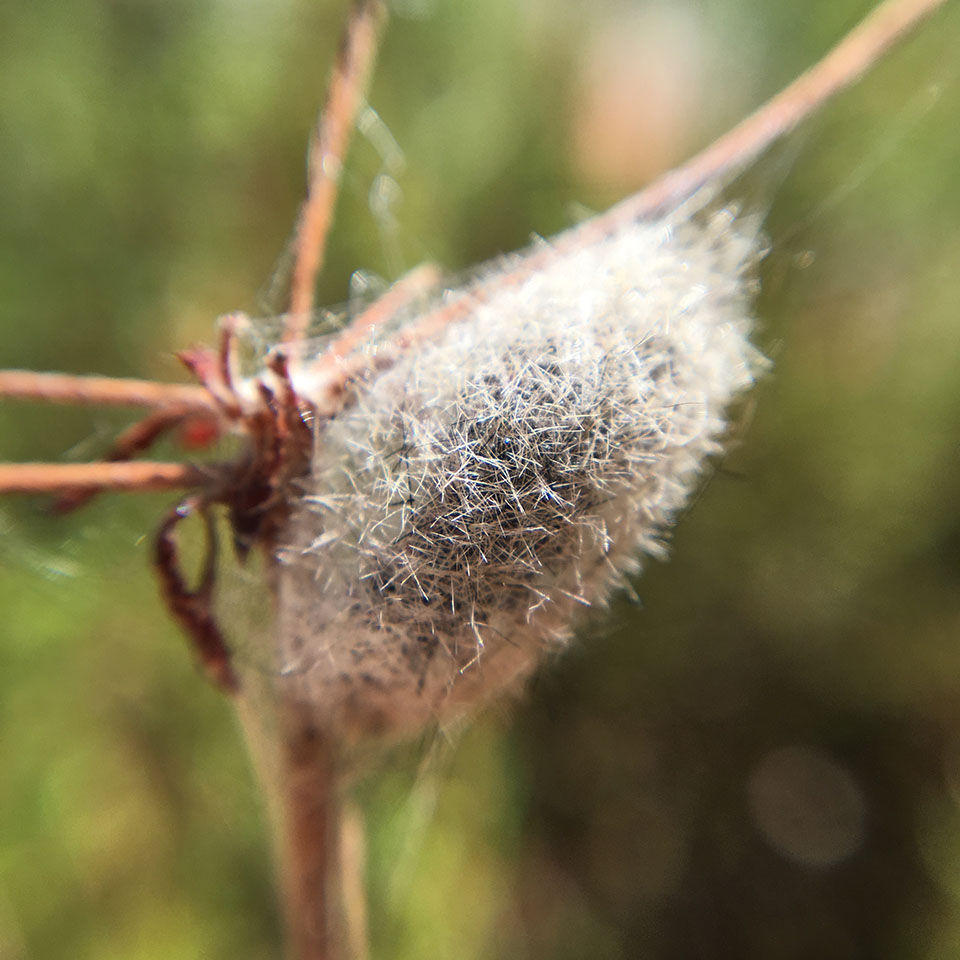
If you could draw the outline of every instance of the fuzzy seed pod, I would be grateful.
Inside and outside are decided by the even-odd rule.
[[[663,555],[663,533],[687,500],[708,455],[718,451],[730,401],[751,385],[761,360],[749,341],[754,269],[760,257],[757,225],[722,210],[707,213],[701,200],[656,222],[636,223],[598,242],[560,255],[519,283],[496,287],[494,274],[481,278],[496,291],[427,345],[398,356],[388,369],[352,386],[350,402],[318,435],[311,473],[290,522],[279,575],[277,636],[283,681],[341,743],[414,733],[432,722],[452,719],[526,678],[544,656],[566,644],[584,609],[602,604],[624,575],[637,571],[643,554]]]

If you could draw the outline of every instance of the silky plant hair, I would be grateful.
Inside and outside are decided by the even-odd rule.
[[[281,675],[343,744],[378,734],[394,737],[460,716],[501,690],[516,688],[545,655],[564,646],[586,610],[602,604],[624,577],[637,571],[644,555],[663,556],[666,530],[687,501],[710,455],[719,452],[731,402],[751,385],[763,362],[750,341],[755,274],[762,248],[757,218],[742,218],[700,195],[662,218],[632,225],[584,247],[561,254],[517,284],[506,284],[435,340],[391,360],[388,370],[353,382],[344,410],[318,428],[312,463],[281,549],[277,636]],[[510,260],[481,272],[481,281],[493,284],[512,264]],[[383,336],[365,347],[374,358],[389,347]]]

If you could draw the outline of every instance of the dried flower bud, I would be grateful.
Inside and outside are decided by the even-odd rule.
[[[279,582],[278,639],[284,679],[314,711],[320,724],[348,743],[372,735],[399,736],[465,712],[528,675],[545,655],[564,646],[584,609],[603,603],[622,575],[637,570],[641,554],[663,555],[663,533],[686,501],[707,456],[717,451],[729,402],[750,385],[761,360],[749,341],[754,268],[760,256],[756,225],[724,211],[705,213],[702,200],[655,223],[637,223],[591,245],[565,253],[518,284],[496,286],[496,275],[482,279],[496,291],[433,342],[398,357],[387,370],[353,386],[351,401],[319,434],[311,473],[291,521]]]

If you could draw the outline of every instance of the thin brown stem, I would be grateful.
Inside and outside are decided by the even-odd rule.
[[[113,463],[128,461],[151,446],[161,436],[184,422],[185,416],[183,412],[175,408],[168,409],[160,408],[132,425],[119,434],[103,457],[104,461]],[[55,512],[66,513],[78,509],[87,503],[96,495],[96,491],[88,489],[83,491],[68,491],[58,498],[54,506]]]
[[[345,936],[349,960],[369,960],[367,903],[365,881],[366,871],[366,834],[363,813],[358,803],[344,803],[341,813],[340,838],[340,867],[339,871],[343,908]]]
[[[380,0],[354,0],[331,78],[326,101],[310,149],[308,192],[299,217],[295,247],[295,259],[291,282],[290,312],[284,338],[289,345],[303,340],[310,312],[313,308],[316,278],[323,264],[327,240],[332,222],[343,162],[354,126],[354,121],[374,60],[380,28],[385,18],[385,7]]]
[[[213,476],[212,470],[189,464],[141,461],[136,462],[68,464],[32,463],[0,464],[0,494],[17,493],[24,494],[90,492],[142,492],[203,487],[210,484]]]
[[[298,709],[296,704],[287,704],[283,721],[282,766],[280,773],[281,820],[278,837],[284,891],[289,955],[290,960],[342,960],[343,932],[338,917],[340,910],[340,893],[336,888],[339,827],[339,787],[334,747],[312,720],[308,709]]]
[[[469,288],[398,332],[376,358],[379,364],[437,336],[448,324],[462,319],[503,288],[519,284],[537,270],[572,251],[599,242],[630,222],[655,217],[683,202],[706,185],[738,171],[843,90],[855,83],[875,62],[948,0],[886,0],[840,41],[826,56],[738,125],[687,162],[614,207],[557,237],[552,243],[520,258],[515,266]],[[355,354],[339,364],[327,387],[331,403],[341,394],[346,381],[361,374],[370,361]]]
[[[83,376],[59,373],[39,373],[21,370],[0,370],[0,398],[7,398],[76,405],[163,408],[178,408],[187,411],[217,409],[214,400],[204,387],[184,384],[161,383],[143,380],[94,376]]]

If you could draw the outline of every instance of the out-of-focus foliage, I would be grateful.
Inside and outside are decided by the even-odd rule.
[[[396,763],[358,791],[369,817],[372,942],[374,958],[752,958],[955,957],[960,946],[960,322],[958,10],[950,10],[744,181],[749,202],[771,208],[760,341],[777,365],[755,394],[729,452],[677,531],[671,563],[651,566],[638,583],[642,607],[623,600],[535,683],[523,705],[493,711],[461,736]],[[285,243],[302,189],[304,142],[335,45],[345,4],[303,0],[108,0],[70,4],[41,0],[0,8],[0,365],[175,378],[174,348],[209,337],[214,316],[233,308],[262,312],[259,296]],[[0,505],[0,950],[2,958],[265,958],[279,955],[279,927],[257,794],[229,708],[198,678],[154,595],[144,538],[167,499],[113,497],[65,520],[21,500]],[[859,0],[578,3],[574,0],[397,0],[370,100],[407,159],[404,170],[362,138],[353,153],[321,298],[342,301],[356,267],[391,276],[429,256],[456,271],[568,224],[578,202],[597,210],[708,140],[815,59],[869,7]],[[117,415],[6,404],[0,410],[2,459],[82,458],[96,454],[119,421]],[[385,168],[401,186],[391,219],[371,213],[370,185]]]

